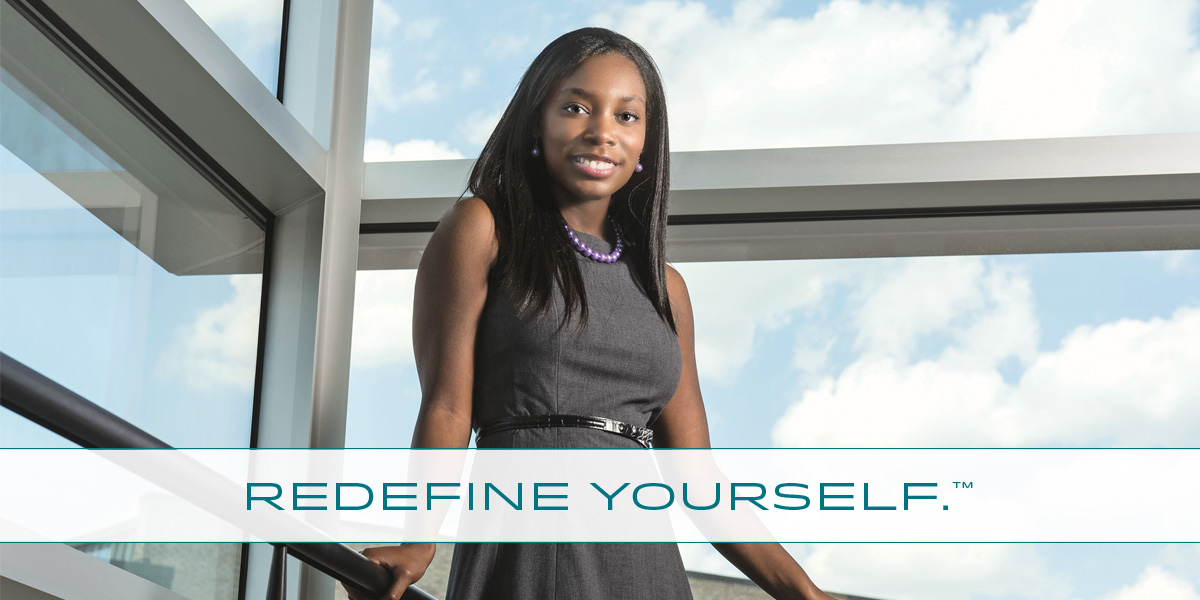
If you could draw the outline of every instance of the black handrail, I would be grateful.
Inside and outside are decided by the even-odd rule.
[[[85,448],[134,448],[171,449],[170,445],[0,351],[0,405]],[[346,545],[337,543],[279,543],[274,545],[283,547],[293,556],[341,582],[376,597],[382,597],[390,587],[393,578],[388,571]],[[400,600],[435,600],[433,596],[414,586],[410,586]]]

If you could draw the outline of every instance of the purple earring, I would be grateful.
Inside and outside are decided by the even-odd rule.
[[[541,153],[538,145],[538,141],[535,137],[535,142],[531,152],[532,157],[539,157]]]
[[[636,164],[635,168],[635,172],[639,173],[643,171],[643,166],[640,162],[640,161]]]

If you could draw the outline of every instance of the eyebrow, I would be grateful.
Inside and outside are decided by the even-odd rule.
[[[585,98],[592,98],[593,94],[581,88],[565,88],[559,95],[576,95]],[[625,96],[620,99],[624,102],[629,102],[634,100],[638,100],[645,104],[646,102],[641,96],[634,94],[630,94]]]

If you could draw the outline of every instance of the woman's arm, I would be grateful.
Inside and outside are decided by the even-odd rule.
[[[416,277],[412,327],[414,355],[422,393],[422,400],[412,439],[412,447],[429,448],[466,448],[470,435],[476,330],[487,296],[489,271],[495,261],[498,250],[492,214],[486,204],[478,198],[471,198],[455,204],[439,224],[422,256]]]
[[[683,360],[683,368],[680,381],[673,397],[653,425],[656,446],[676,448],[710,448],[710,441],[706,416],[700,391],[695,355],[693,314],[687,289],[682,277],[673,267],[667,266],[668,291]],[[713,543],[714,547],[734,565],[774,598],[813,600],[834,600],[830,596],[819,590],[799,565],[779,543]]]
[[[466,448],[470,440],[476,328],[487,297],[488,273],[495,261],[498,248],[491,211],[481,199],[471,198],[456,203],[440,222],[424,251],[417,271],[413,309],[413,339],[414,355],[422,392],[421,404],[411,443],[413,448]],[[434,557],[435,543],[415,543],[366,549],[364,555],[393,572],[393,584],[385,598],[397,600],[408,586],[420,579]]]

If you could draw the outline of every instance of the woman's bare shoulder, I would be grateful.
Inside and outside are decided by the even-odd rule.
[[[668,297],[672,302],[688,300],[688,294],[687,287],[682,275],[673,267],[669,263],[666,267]]]
[[[498,250],[498,240],[495,227],[495,221],[490,208],[485,201],[477,197],[470,197],[454,203],[441,219],[434,234],[446,241],[456,255],[478,259],[486,259],[486,263],[489,267],[494,264]]]
[[[455,202],[442,217],[438,228],[446,227],[462,234],[472,234],[478,237],[488,237],[494,235],[495,224],[493,215],[490,208],[483,199],[476,197],[470,197]]]
[[[668,264],[666,267],[667,292],[671,307],[678,323],[681,317],[686,317],[690,321],[692,310],[689,292],[683,277],[675,268]]]

